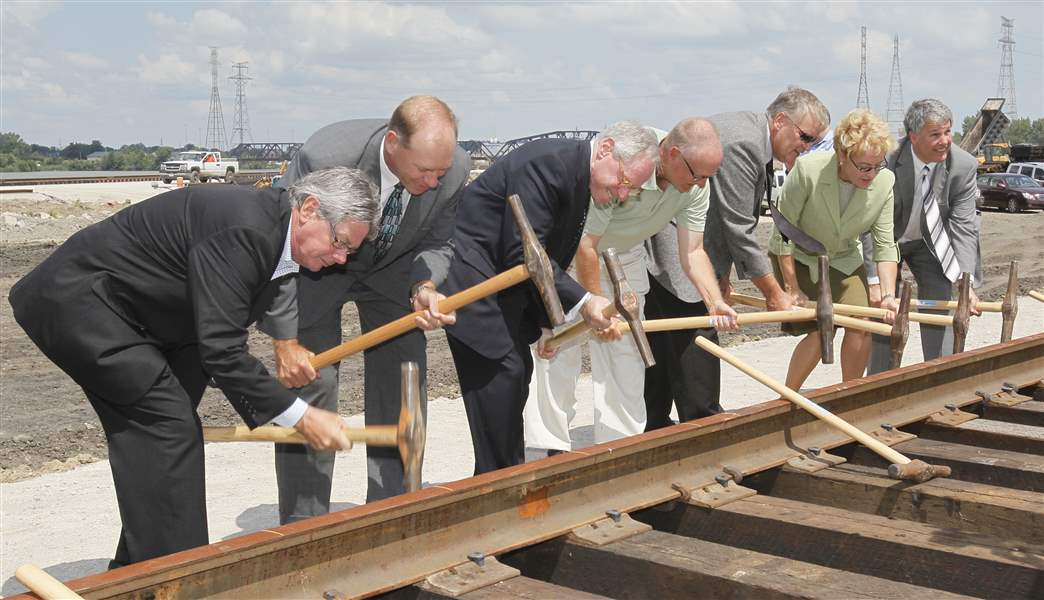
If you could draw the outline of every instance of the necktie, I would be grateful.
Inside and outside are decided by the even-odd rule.
[[[925,225],[929,233],[933,250],[943,269],[945,275],[951,282],[955,282],[960,274],[960,268],[953,251],[949,237],[942,222],[940,213],[931,182],[930,169],[926,164],[922,169],[921,190],[923,207],[925,219]]]
[[[765,166],[766,179],[765,194],[765,204],[766,206],[772,203],[772,191],[774,187],[775,180],[774,175],[773,161],[771,159]],[[761,202],[756,202],[754,208],[754,214],[756,221],[760,216],[762,212]]]
[[[402,184],[397,184],[388,199],[383,210],[379,225],[379,231],[375,241],[375,262],[380,261],[390,247],[398,231],[402,215],[402,198],[403,188]]]

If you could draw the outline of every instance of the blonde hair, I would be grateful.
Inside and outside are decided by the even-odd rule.
[[[869,110],[861,109],[856,109],[849,112],[837,125],[834,136],[834,148],[843,151],[848,157],[854,153],[865,154],[887,153],[897,145],[885,121]]]

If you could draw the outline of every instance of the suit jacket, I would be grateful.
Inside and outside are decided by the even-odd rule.
[[[869,231],[873,247],[872,260],[898,262],[899,256],[892,227],[894,174],[887,170],[880,171],[867,189],[856,188],[844,212],[840,212],[839,199],[841,184],[838,174],[838,164],[836,152],[814,152],[800,157],[786,179],[780,194],[777,206],[781,214],[801,230],[822,243],[826,248],[831,267],[847,275],[851,274],[863,264],[864,260],[860,236]],[[818,280],[818,256],[805,251],[791,241],[785,241],[775,226],[769,242],[769,252],[778,255],[792,254],[796,260],[809,267],[813,282]]]
[[[345,287],[356,280],[394,301],[406,305],[411,286],[418,281],[431,280],[438,286],[445,280],[453,254],[452,236],[459,197],[470,172],[471,160],[467,152],[457,147],[452,166],[441,179],[437,187],[419,196],[411,197],[394,241],[380,261],[375,261],[373,242],[365,242],[345,265],[332,266],[317,273],[302,272],[294,284],[292,279],[286,284],[270,314],[265,319],[264,330],[275,338],[295,338],[299,327],[307,327],[343,300]],[[376,185],[380,183],[380,147],[387,130],[387,120],[363,119],[337,122],[322,128],[312,135],[301,148],[280,183],[288,187],[305,175],[313,171],[338,166],[357,168],[365,172]]]
[[[703,244],[718,278],[728,275],[734,263],[739,277],[751,278],[771,273],[771,267],[764,249],[758,244],[753,234],[760,215],[760,203],[765,194],[769,182],[765,166],[773,158],[766,117],[763,113],[747,112],[713,114],[709,119],[717,127],[723,150],[723,161],[717,174],[710,181],[710,198]],[[650,271],[657,281],[681,300],[693,302],[702,300],[682,269],[678,255],[676,230],[673,224],[666,227],[648,243]]]
[[[586,141],[549,139],[530,142],[496,162],[465,189],[461,201],[455,234],[456,246],[453,264],[446,282],[446,292],[453,293],[468,288],[524,262],[520,233],[505,198],[518,193],[528,219],[551,261],[554,272],[556,289],[566,310],[578,303],[587,292],[564,271],[575,255],[583,229],[590,196],[590,143]],[[505,356],[519,339],[529,344],[539,337],[541,323],[550,322],[534,285],[526,282],[457,310],[457,324],[446,328],[448,334],[484,356],[495,359]]]
[[[76,233],[12,288],[10,298],[16,319],[39,348],[81,386],[113,403],[132,404],[152,386],[166,365],[165,352],[188,345],[198,345],[201,364],[250,427],[266,423],[289,407],[295,398],[247,350],[248,326],[257,319],[270,302],[278,283],[270,281],[287,236],[291,213],[286,193],[276,189],[261,190],[234,186],[200,186],[167,192],[122,210],[111,217]]]
[[[931,185],[934,189],[941,219],[948,234],[961,271],[972,273],[977,286],[982,279],[979,252],[980,217],[976,210],[977,185],[976,180],[978,164],[976,158],[952,143],[947,158],[933,169]],[[920,176],[914,172],[914,159],[909,139],[905,136],[900,141],[897,149],[887,157],[888,166],[895,174],[894,201],[894,235],[897,240],[907,228],[912,210],[922,210],[919,197],[915,192],[915,182]],[[930,237],[922,218],[922,237],[930,247]],[[868,269],[869,274],[876,275],[876,269]]]

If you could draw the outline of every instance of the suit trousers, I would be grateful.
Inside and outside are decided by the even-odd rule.
[[[475,457],[475,475],[523,463],[525,458],[522,413],[528,394],[528,385],[533,369],[529,345],[513,337],[513,348],[505,357],[494,359],[483,356],[450,335],[446,336],[454,359],[470,429]]]
[[[593,337],[587,342],[591,359],[595,443],[601,443],[644,432],[646,420],[646,408],[643,398],[645,370],[632,336],[627,332],[620,340],[603,341]],[[534,368],[529,387],[529,397],[524,410],[525,440],[528,447],[570,450],[569,424],[575,414],[577,380],[580,373],[582,344],[561,350],[550,360],[541,359],[534,354]],[[644,246],[639,245],[633,250],[618,254],[628,283],[639,297],[639,314],[643,315],[644,297],[649,288]],[[601,275],[601,287],[604,293],[612,289],[612,282],[604,268]]]
[[[646,431],[673,425],[670,416],[672,402],[677,407],[679,420],[683,422],[719,413],[722,409],[719,402],[720,390],[720,361],[694,344],[694,339],[698,334],[717,344],[719,336],[714,328],[652,333],[647,334],[656,364],[646,371],[644,393],[648,417]],[[646,297],[645,312],[647,319],[655,319],[703,316],[709,314],[704,302],[685,302],[666,289],[649,275],[650,290]]]
[[[953,283],[947,279],[939,262],[925,240],[920,240],[901,244],[899,249],[901,257],[899,273],[904,262],[908,266],[917,284],[917,297],[921,299],[940,300],[949,301],[953,296]],[[942,326],[921,324],[919,328],[923,355],[925,361],[952,354],[953,333],[951,328]],[[890,359],[890,338],[874,334],[868,369],[868,374],[873,374],[888,370]],[[922,310],[918,312],[947,315],[949,311]]]
[[[115,556],[108,564],[111,569],[195,547],[209,544],[205,495],[204,454],[201,424],[196,411],[208,379],[200,363],[198,346],[191,344],[166,353],[167,365],[144,396],[128,403],[84,390],[102,425],[106,438],[122,527]]]
[[[422,410],[426,415],[426,346],[424,333],[417,329],[364,351],[364,397],[366,425],[398,424],[401,405],[401,363],[405,361],[417,362],[420,375],[420,397]],[[329,512],[335,451],[316,451],[308,445],[275,444],[275,462],[279,499],[280,523],[284,524]],[[317,354],[341,343],[341,314],[344,301],[354,301],[359,315],[361,331],[365,333],[411,312],[406,299],[396,302],[372,290],[360,281],[345,287],[345,297],[310,326],[299,330],[297,339],[304,346]],[[404,493],[403,467],[397,448],[367,445],[367,503]],[[299,397],[314,406],[332,411],[338,411],[339,364],[319,370],[319,378],[307,386],[299,388]]]

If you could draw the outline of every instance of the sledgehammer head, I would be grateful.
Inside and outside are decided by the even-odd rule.
[[[899,307],[894,320],[890,340],[890,369],[896,369],[900,367],[903,355],[908,338],[909,330],[909,314],[911,299],[911,287],[904,281],[902,284]]]
[[[818,297],[816,305],[816,318],[821,349],[821,359],[823,364],[833,364],[834,360],[833,353],[834,338],[833,305],[829,276],[829,258],[825,255],[819,255],[819,282]]]
[[[918,459],[915,459],[906,464],[891,464],[888,469],[890,477],[898,480],[913,481],[919,483],[927,481],[936,477],[949,477],[951,474],[951,467],[942,465],[930,465]]]
[[[627,322],[632,335],[646,368],[652,367],[656,364],[643,326],[639,309],[639,299],[628,282],[614,249],[610,248],[601,253],[614,288],[614,303],[618,312]]]
[[[421,407],[418,366],[416,362],[403,362],[401,366],[401,406],[398,427],[398,447],[404,468],[404,485],[407,492],[420,490],[422,480],[421,473],[426,436],[426,426],[425,417]]]
[[[963,272],[958,280],[958,304],[953,316],[953,353],[958,354],[964,351],[966,337],[968,332],[970,316],[970,292],[971,286],[969,273]]]
[[[561,326],[565,321],[565,315],[557,292],[554,285],[554,275],[551,262],[540,243],[522,207],[521,200],[517,194],[512,194],[507,200],[513,213],[520,232],[526,267],[531,280],[537,288],[545,306],[552,327]]]
[[[1017,272],[1018,262],[1014,260],[1010,262],[1008,283],[1006,293],[1002,305],[1002,331],[1000,341],[1005,342],[1010,341],[1012,337],[1013,327],[1018,311],[1018,303],[1017,299],[1018,289],[1018,276]]]

